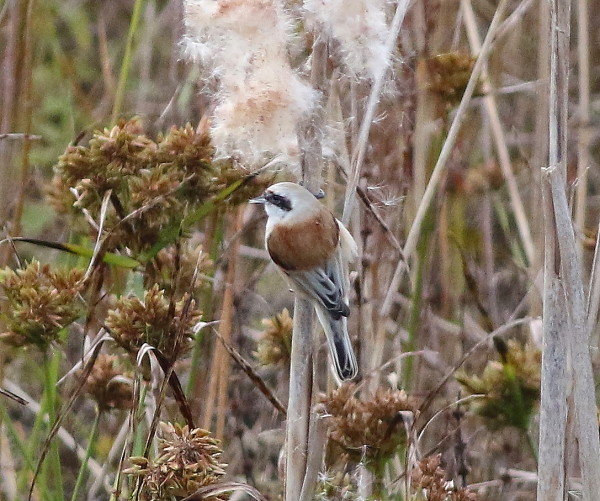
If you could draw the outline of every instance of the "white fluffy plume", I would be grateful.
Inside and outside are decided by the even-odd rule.
[[[303,82],[289,64],[287,47],[290,23],[279,0],[185,0],[185,22],[187,30],[185,49],[188,56],[211,68],[218,81],[219,89],[212,125],[213,142],[220,154],[237,156],[249,164],[254,164],[274,155],[292,158],[298,156],[297,131],[298,122],[312,109],[316,102],[316,93],[310,86]]]
[[[385,0],[304,0],[304,7],[308,21],[321,26],[338,44],[343,63],[352,75],[363,78],[373,78],[389,65],[389,56],[385,46],[385,40],[388,30],[385,12]]]

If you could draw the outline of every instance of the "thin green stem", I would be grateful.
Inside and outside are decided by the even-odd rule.
[[[373,490],[372,495],[372,499],[382,501],[388,501],[389,497],[387,491],[385,487],[385,471],[387,460],[382,458],[377,458],[373,460],[371,468],[373,475],[373,481],[372,486]]]
[[[421,317],[423,282],[424,254],[420,254],[418,258],[415,281],[415,286],[413,294],[413,303],[409,318],[408,333],[408,339],[404,347],[404,352],[413,352],[416,347],[416,338],[418,329],[420,325]],[[403,387],[407,389],[411,388],[413,376],[414,357],[408,356],[403,365]]]
[[[186,394],[189,397],[195,398],[194,389],[197,388],[197,381],[200,373],[201,365],[202,348],[204,337],[204,333],[202,329],[196,336],[193,349],[192,356],[191,370],[189,376]],[[210,251],[210,258],[214,264],[217,261],[224,236],[223,219],[221,212],[217,211],[213,215],[210,223],[214,229],[212,237],[210,241],[211,246]],[[207,288],[202,298],[202,310],[206,318],[211,318],[213,306],[213,294],[214,290],[212,286]]]
[[[86,451],[79,470],[78,475],[71,499],[71,501],[75,501],[79,499],[79,494],[83,486],[87,470],[88,462],[92,454],[95,449],[100,419],[102,414],[100,409],[97,406],[95,417],[89,437]]]
[[[142,6],[145,0],[136,0],[133,11],[127,38],[125,50],[120,72],[119,80],[115,96],[111,119],[112,123],[115,123],[119,115],[120,115],[125,93],[125,88],[127,83],[132,60],[133,44],[134,38],[138,28],[141,17]]]
[[[538,456],[536,444],[534,442],[530,432],[529,431],[525,431],[524,433],[528,447],[534,459],[537,469],[538,463]]]
[[[404,346],[404,352],[413,352],[416,348],[416,341],[417,333],[421,323],[421,318],[423,287],[425,269],[431,233],[433,230],[433,219],[429,210],[423,225],[423,232],[417,246],[417,261],[415,273],[413,293],[412,295],[413,303],[409,318],[408,329],[408,340]],[[414,357],[407,357],[406,361],[403,365],[403,387],[407,390],[411,388],[413,377]]]
[[[47,352],[44,356],[44,376],[45,392],[46,396],[45,401],[45,408],[41,409],[47,413],[48,419],[48,433],[57,416],[58,400],[56,383],[58,379],[58,368],[60,360],[60,354],[57,350],[51,357],[48,357]],[[64,501],[64,492],[61,468],[61,463],[58,445],[54,440],[50,446],[51,450],[49,456],[50,461],[48,466],[54,488],[52,498],[60,501]]]
[[[44,425],[44,418],[46,406],[46,401],[48,396],[45,392],[41,398],[39,411],[36,415],[30,432],[25,440],[27,440],[23,456],[27,464],[31,466],[29,470],[25,468],[19,473],[17,484],[18,493],[25,490],[31,474],[35,471],[35,455],[38,450],[41,439],[41,435]],[[38,478],[38,485],[45,485],[45,472],[43,468]],[[40,375],[36,372],[36,380]],[[42,363],[42,370],[45,366],[45,363]]]

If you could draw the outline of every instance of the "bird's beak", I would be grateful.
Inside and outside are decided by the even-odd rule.
[[[263,194],[258,197],[249,199],[249,203],[254,204],[264,204],[266,203],[266,199]]]

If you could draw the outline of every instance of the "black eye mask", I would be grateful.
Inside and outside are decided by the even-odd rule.
[[[291,201],[286,197],[270,192],[266,192],[264,196],[265,200],[270,203],[278,207],[283,210],[288,211],[292,209]]]

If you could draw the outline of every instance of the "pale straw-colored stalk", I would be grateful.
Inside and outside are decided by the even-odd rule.
[[[510,156],[503,129],[493,88],[490,81],[487,69],[484,65],[481,74],[482,89],[484,94],[483,102],[489,121],[499,162],[506,184],[517,227],[528,263],[532,263],[534,258],[534,245],[528,219],[511,164]],[[481,42],[474,13],[472,4],[470,0],[461,0],[461,9],[471,50],[475,55],[481,51]]]
[[[234,238],[230,247],[230,255],[227,268],[226,277],[226,288],[225,292],[221,318],[219,325],[219,333],[224,342],[230,344],[232,343],[232,333],[234,321],[235,309],[234,302],[236,291],[236,273],[238,264],[240,240],[239,238]],[[218,367],[219,377],[217,407],[217,415],[215,431],[215,437],[219,440],[223,440],[225,428],[225,420],[226,416],[229,412],[228,397],[229,387],[229,382],[231,371],[231,358],[227,353],[223,353],[223,357]],[[234,222],[233,235],[237,235],[241,230],[243,223],[243,210],[239,208],[233,214]],[[219,349],[223,348],[219,342]]]
[[[293,324],[288,405],[287,410],[285,457],[285,501],[292,501],[312,498],[317,479],[314,456],[320,457],[320,451],[315,449],[324,448],[324,441],[320,438],[322,434],[315,431],[313,426],[321,426],[311,419],[312,405],[316,388],[315,381],[315,347],[314,332],[315,320],[314,309],[310,301],[297,296],[295,300]],[[312,115],[302,127],[299,136],[302,160],[302,180],[305,187],[314,194],[320,191],[322,163],[322,140],[321,136],[323,117],[321,109],[316,107]],[[327,45],[318,35],[313,45],[311,76],[311,82],[314,88],[324,90],[326,81]]]
[[[422,198],[407,237],[404,248],[404,256],[408,259],[414,255],[421,232],[422,225],[435,193],[441,180],[454,146],[472,96],[489,54],[489,49],[509,0],[501,0],[498,5],[470,77],[464,93],[451,125],[449,131]],[[399,260],[381,309],[381,315],[385,317],[389,315],[392,305],[393,294],[398,288],[406,270],[406,264],[405,260]]]
[[[567,360],[567,349],[562,335],[567,327],[566,313],[563,307],[562,291],[558,277],[553,267],[556,251],[556,239],[551,215],[552,209],[548,179],[543,178],[544,224],[545,229],[544,254],[543,317],[543,352],[541,370],[540,430],[539,435],[537,500],[542,501],[563,501],[565,493],[565,461],[567,410],[567,378],[566,374]]]
[[[588,196],[587,190],[588,170],[591,158],[589,149],[591,140],[590,119],[590,78],[589,55],[590,48],[589,43],[589,23],[588,0],[577,0],[577,24],[578,39],[577,43],[578,65],[578,91],[579,96],[577,150],[577,180],[575,215],[575,227],[579,245],[578,246],[579,260],[583,263],[583,239],[585,228],[585,219]]]
[[[356,199],[355,193],[360,177],[368,142],[370,130],[372,125],[380,98],[380,95],[387,71],[387,67],[382,67],[375,76],[372,83],[366,107],[358,134],[358,138],[353,152],[352,163],[352,169],[346,189],[346,194],[342,221],[346,226],[349,223]],[[385,48],[388,60],[389,61],[394,50],[399,32],[406,13],[410,4],[410,0],[399,0],[397,4],[396,9],[388,34],[386,41]]]
[[[543,174],[543,186],[546,205],[546,249],[544,311],[544,346],[542,371],[538,500],[564,500],[564,466],[557,461],[565,457],[564,440],[561,435],[566,419],[565,390],[569,382],[565,375],[566,361],[563,353],[570,353],[571,361],[569,375],[573,383],[573,411],[575,415],[574,431],[579,447],[579,457],[584,501],[596,500],[600,490],[600,443],[595,402],[595,391],[586,318],[586,304],[581,269],[566,190],[569,48],[570,26],[570,3],[552,0],[550,4],[550,41],[549,166]]]
[[[215,437],[222,441],[224,433],[225,417],[227,411],[228,385],[231,368],[231,359],[222,343],[216,341],[211,362],[209,387],[204,410],[203,425],[204,429],[212,429],[213,414],[216,406],[216,420]],[[236,265],[240,243],[240,239],[234,238],[230,246],[224,288],[223,299],[219,327],[219,333],[226,343],[231,344],[231,338],[233,322],[234,308]],[[229,234],[234,235],[240,231],[243,218],[243,211],[237,208],[232,217],[234,225]]]

